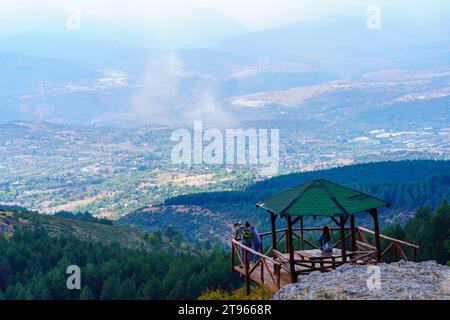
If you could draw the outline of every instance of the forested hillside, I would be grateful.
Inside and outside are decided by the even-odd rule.
[[[345,185],[352,187],[363,192],[386,200],[392,203],[392,207],[385,211],[395,213],[401,211],[414,211],[417,207],[425,205],[435,208],[445,199],[450,199],[450,173],[443,173],[439,175],[414,181],[392,182],[376,182],[348,181]],[[253,206],[258,202],[288,188],[280,188],[279,186],[271,188],[250,188],[242,191],[205,193],[183,196],[167,200],[165,205],[201,205],[208,208],[218,208],[222,205],[226,205],[230,207],[237,206],[238,208],[246,204]]]
[[[0,231],[0,299],[157,299],[195,299],[200,296],[204,299],[229,299],[244,298],[241,291],[234,291],[242,284],[242,280],[228,269],[229,252],[218,246],[211,247],[208,243],[190,245],[188,250],[180,250],[180,237],[172,229],[162,233],[147,234],[146,240],[156,247],[152,251],[122,247],[117,243],[107,244],[84,240],[71,235],[50,235],[43,226],[31,228],[18,226],[13,234],[6,235]],[[421,207],[414,217],[403,226],[391,225],[384,229],[383,233],[393,237],[420,245],[418,255],[419,261],[434,260],[444,264],[450,260],[450,205],[444,201],[434,213],[429,207]],[[68,290],[66,286],[67,275],[66,270],[68,266],[74,264],[80,266],[82,275],[82,290]],[[94,222],[84,222],[90,225]],[[263,297],[269,297],[263,292]]]
[[[70,218],[40,215],[24,211],[0,211],[0,295],[0,299],[162,299],[195,299],[200,296],[204,299],[234,299],[239,296],[239,291],[234,291],[242,285],[242,281],[237,274],[232,274],[229,269],[229,252],[219,245],[212,245],[208,242],[186,244],[178,233],[172,228],[150,233],[142,232],[135,229],[100,223],[96,221],[79,221],[84,217],[66,213]],[[447,201],[443,201],[434,212],[430,207],[422,207],[417,210],[416,214],[403,225],[388,225],[383,229],[384,234],[419,245],[418,257],[419,261],[434,260],[444,264],[450,261],[450,207]],[[81,290],[68,290],[66,286],[67,277],[66,270],[69,265],[77,265],[81,267],[82,281]],[[124,231],[133,235],[126,239]]]
[[[43,229],[32,231],[18,232],[9,240],[0,235],[0,249],[2,253],[0,257],[0,299],[123,299],[127,300],[142,299],[194,299],[209,288],[218,288],[233,289],[239,282],[239,278],[228,271],[228,255],[219,248],[208,250],[203,254],[181,253],[175,254],[174,251],[166,250],[148,252],[123,248],[116,244],[106,245],[79,240],[71,236],[56,238],[51,237]],[[75,264],[81,267],[82,281],[82,290],[68,290],[66,286],[67,277],[66,272],[67,267]]]
[[[391,236],[397,239],[417,244],[421,247],[418,252],[418,261],[435,260],[441,264],[450,263],[450,204],[445,200],[434,212],[430,207],[423,207],[419,208],[414,216],[404,226],[396,225],[391,225],[386,228],[383,233]]]
[[[128,233],[142,234],[142,242],[127,242],[122,227],[107,226],[93,222],[84,222],[58,217],[43,216],[43,220],[36,220],[35,213],[2,211],[0,217],[0,299],[164,299],[194,299],[207,290],[220,287],[229,291],[239,286],[240,282],[238,275],[229,273],[228,254],[219,246],[212,246],[208,243],[185,244],[179,234],[168,228],[165,232],[144,233],[130,228],[126,229]],[[82,290],[68,290],[66,286],[67,275],[66,270],[69,265],[76,265],[81,268],[82,282]],[[61,219],[65,222],[66,232],[62,232]],[[102,228],[111,229],[109,234],[103,234]],[[93,234],[101,233],[102,237],[98,236],[93,241]],[[35,219],[31,222],[26,215],[32,215]],[[119,243],[121,237],[125,238]]]
[[[69,234],[81,240],[88,240],[106,244],[115,242],[124,247],[137,248],[147,250],[153,249],[152,244],[145,239],[150,235],[141,230],[123,226],[113,226],[109,220],[108,224],[95,222],[95,220],[87,221],[82,221],[84,214],[74,215],[70,218],[53,215],[40,214],[36,212],[30,212],[23,208],[7,209],[8,207],[0,207],[0,233],[12,234],[16,231],[25,230],[32,230],[42,228],[51,236],[63,236]]]
[[[225,203],[229,204],[250,203],[254,204],[276,193],[314,179],[325,179],[352,187],[367,193],[386,199],[392,203],[394,209],[401,209],[412,210],[417,207],[425,204],[435,207],[445,198],[450,196],[450,161],[401,161],[397,162],[387,162],[364,164],[349,166],[327,170],[292,174],[273,178],[256,183],[242,191],[204,193],[181,196],[166,200],[165,205],[178,205],[183,204],[208,206]]]
[[[123,218],[119,222],[127,225],[136,226],[151,230],[171,225],[188,240],[193,240],[209,238],[218,241],[227,241],[227,235],[233,222],[245,219],[250,220],[262,230],[269,229],[268,215],[255,207],[256,203],[277,193],[313,179],[324,178],[356,189],[371,195],[387,200],[392,203],[392,207],[382,209],[380,217],[382,226],[399,223],[403,224],[413,215],[415,210],[421,206],[428,206],[435,210],[445,199],[450,199],[450,161],[400,161],[363,164],[312,172],[300,173],[277,177],[256,183],[243,190],[190,194],[166,200],[163,206],[142,209]],[[318,225],[325,223],[320,218],[307,223]],[[363,220],[358,222],[364,225],[366,216],[362,215]]]

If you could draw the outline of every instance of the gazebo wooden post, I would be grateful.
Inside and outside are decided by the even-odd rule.
[[[290,271],[291,283],[296,283],[296,278],[294,260],[294,253],[293,240],[292,231],[293,233],[292,226],[292,222],[291,217],[292,216],[288,215],[286,217],[288,229],[287,235],[287,239],[286,240],[289,245],[289,257]]]
[[[374,224],[375,242],[375,246],[377,250],[377,258],[378,262],[382,262],[381,249],[380,235],[379,226],[378,211],[376,208],[369,211],[374,220]]]
[[[301,250],[304,250],[304,225],[303,218],[301,215],[299,219],[300,227],[300,246]]]
[[[276,223],[276,216],[274,213],[270,212],[271,223],[272,241],[272,248],[275,250],[277,250],[277,240]]]
[[[345,237],[345,218],[342,216],[341,215],[339,219],[340,233],[341,246],[342,254],[342,262],[345,263],[347,262],[346,248]]]
[[[277,250],[277,240],[276,223],[276,219],[277,215],[275,213],[267,211],[270,213],[271,226],[272,238],[272,250]],[[278,269],[277,265],[274,265],[274,273],[276,274],[278,273]],[[261,264],[263,264],[262,261]]]
[[[246,295],[249,296],[250,294],[250,277],[249,266],[249,262],[248,251],[246,250],[244,250],[244,261],[245,267],[244,265],[245,281],[245,287]]]
[[[231,259],[230,264],[231,272],[233,272],[236,270],[234,269],[235,263],[235,247],[234,243],[232,243],[231,248]]]
[[[352,251],[357,251],[356,244],[356,240],[355,236],[356,231],[355,226],[355,216],[353,214],[350,216],[351,230],[351,235]]]

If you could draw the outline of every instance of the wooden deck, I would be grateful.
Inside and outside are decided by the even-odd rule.
[[[251,281],[265,287],[272,292],[276,292],[282,287],[290,283],[295,279],[299,280],[303,276],[315,271],[328,272],[345,263],[367,264],[377,262],[376,256],[378,252],[371,242],[371,238],[373,232],[364,228],[358,227],[356,230],[358,240],[355,239],[354,247],[357,251],[342,251],[337,249],[331,254],[323,254],[314,243],[304,238],[302,234],[292,234],[299,239],[298,247],[302,250],[294,250],[294,265],[295,273],[291,272],[289,260],[289,249],[286,244],[282,253],[270,246],[264,254],[263,249],[259,252],[252,249],[235,240],[232,240],[231,255],[231,270],[240,274],[244,277],[247,293],[250,293],[250,285]],[[395,262],[396,261],[409,259],[401,247],[411,248],[412,252],[411,256],[414,261],[416,260],[416,253],[419,247],[402,241],[381,235],[381,237],[385,242],[385,247],[381,253],[381,257],[385,257],[390,252]],[[279,245],[282,239],[286,237],[286,229],[277,230],[277,235],[282,234],[277,239],[277,245]],[[249,263],[252,255],[259,257],[258,262]],[[316,232],[321,229],[315,228],[305,229],[302,231],[312,231]],[[271,233],[260,233],[262,240]],[[346,252],[345,261],[339,252]],[[340,242],[339,241],[333,245],[337,248]],[[304,250],[307,245],[310,250]],[[345,236],[346,240],[350,235]]]
[[[284,266],[277,264],[271,259],[267,259],[263,262],[264,266],[261,269],[261,264],[262,260],[256,264],[254,263],[249,266],[249,278],[258,284],[264,286],[272,292],[276,292],[282,287],[291,283],[291,278],[290,273]],[[333,269],[342,264],[342,257],[337,257],[333,259],[336,266],[332,267],[324,268],[323,264],[320,260],[308,262],[309,265],[295,265],[295,270],[300,276],[308,274],[311,272],[311,268],[318,268],[314,271],[320,271],[324,272]],[[246,271],[243,265],[237,265],[232,267],[234,271],[240,273],[244,278],[246,274]],[[281,254],[283,260],[288,261],[289,257],[289,253]],[[305,254],[304,251],[296,251],[295,254],[300,257]],[[277,274],[276,266],[280,266],[279,274]]]
[[[276,273],[273,262],[269,261],[268,260],[267,265],[268,268],[264,268],[263,271],[264,273],[262,277],[261,272],[261,268],[257,268],[249,275],[251,280],[255,282],[260,286],[264,286],[272,292],[276,293],[275,292],[279,290],[278,281],[277,277],[271,277],[271,273]],[[280,271],[280,279],[279,283],[280,287],[282,287],[290,283],[290,274],[282,268]],[[234,266],[234,271],[240,273],[245,278],[245,268],[241,265],[237,266]],[[270,267],[271,272],[268,269]]]

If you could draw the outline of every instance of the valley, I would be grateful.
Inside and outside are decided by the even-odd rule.
[[[269,216],[265,211],[256,209],[255,204],[277,193],[291,188],[314,179],[325,179],[339,183],[391,202],[393,206],[381,209],[380,222],[382,227],[398,224],[402,225],[412,217],[417,208],[424,206],[436,209],[442,202],[450,197],[450,161],[391,161],[354,165],[338,168],[290,174],[271,178],[260,181],[239,190],[190,194],[180,196],[166,200],[164,204],[140,209],[118,220],[120,224],[152,230],[171,226],[189,241],[200,241],[208,240],[228,245],[232,224],[237,221],[250,221],[257,227],[260,232],[268,231],[270,225]],[[308,217],[305,221],[308,225],[320,227],[330,222],[326,219],[313,219]],[[357,219],[358,225],[370,227],[372,222],[368,218]],[[283,228],[283,222],[278,227]]]
[[[162,203],[167,199],[178,195],[210,191],[238,190],[267,177],[256,167],[245,165],[236,166],[176,165],[171,162],[171,151],[175,143],[169,140],[175,126],[151,126],[139,127],[132,130],[117,128],[65,125],[25,122],[11,122],[0,125],[0,204],[18,205],[48,213],[64,210],[73,211],[88,211],[94,214],[115,219],[141,208]],[[374,161],[417,159],[448,160],[450,156],[449,149],[449,128],[428,127],[419,130],[397,131],[386,129],[350,132],[343,129],[329,127],[312,132],[302,128],[302,123],[291,124],[287,120],[280,131],[280,155],[279,174],[312,171]],[[263,123],[271,127],[270,122]]]
[[[288,285],[329,270],[329,282],[341,281],[340,272],[347,269],[350,286],[333,286],[348,293],[330,295],[326,284],[315,281],[317,291],[292,296],[313,299],[375,297],[430,299],[443,296],[435,282],[445,278],[450,265],[450,9],[448,0],[398,1],[295,1],[170,0],[134,1],[81,0],[74,4],[67,0],[26,2],[19,0],[2,5],[0,36],[0,300],[272,300],[275,288],[284,300]],[[373,294],[373,285],[379,285],[383,282],[394,280],[390,295]],[[429,270],[444,270],[443,276],[428,277]],[[416,275],[431,283],[414,282]],[[390,274],[375,274],[381,268]],[[172,312],[164,303],[162,312]]]
[[[206,127],[220,130],[233,129],[277,129],[280,133],[278,174],[305,172],[371,162],[413,159],[450,160],[450,75],[446,29],[439,33],[431,32],[415,37],[404,32],[401,21],[391,21],[381,30],[373,33],[367,29],[364,17],[335,15],[311,21],[301,21],[258,31],[247,30],[219,16],[220,28],[235,26],[208,45],[187,46],[171,44],[167,39],[150,34],[142,35],[88,19],[82,31],[36,31],[0,39],[0,203],[21,206],[47,213],[63,210],[91,212],[96,215],[117,219],[143,207],[158,205],[171,197],[208,191],[240,190],[273,174],[251,165],[175,165],[171,160],[171,134],[178,129],[192,130],[194,121],[203,121]]]

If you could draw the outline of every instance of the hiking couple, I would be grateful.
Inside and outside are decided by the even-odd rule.
[[[261,238],[255,226],[251,225],[247,220],[243,226],[240,222],[233,224],[234,232],[234,236],[233,234],[234,239],[240,242],[244,245],[251,248],[256,251],[260,252],[262,244]],[[255,255],[248,251],[248,259],[251,263],[255,263],[259,261],[259,256]],[[244,249],[241,249],[242,255],[244,257]]]

